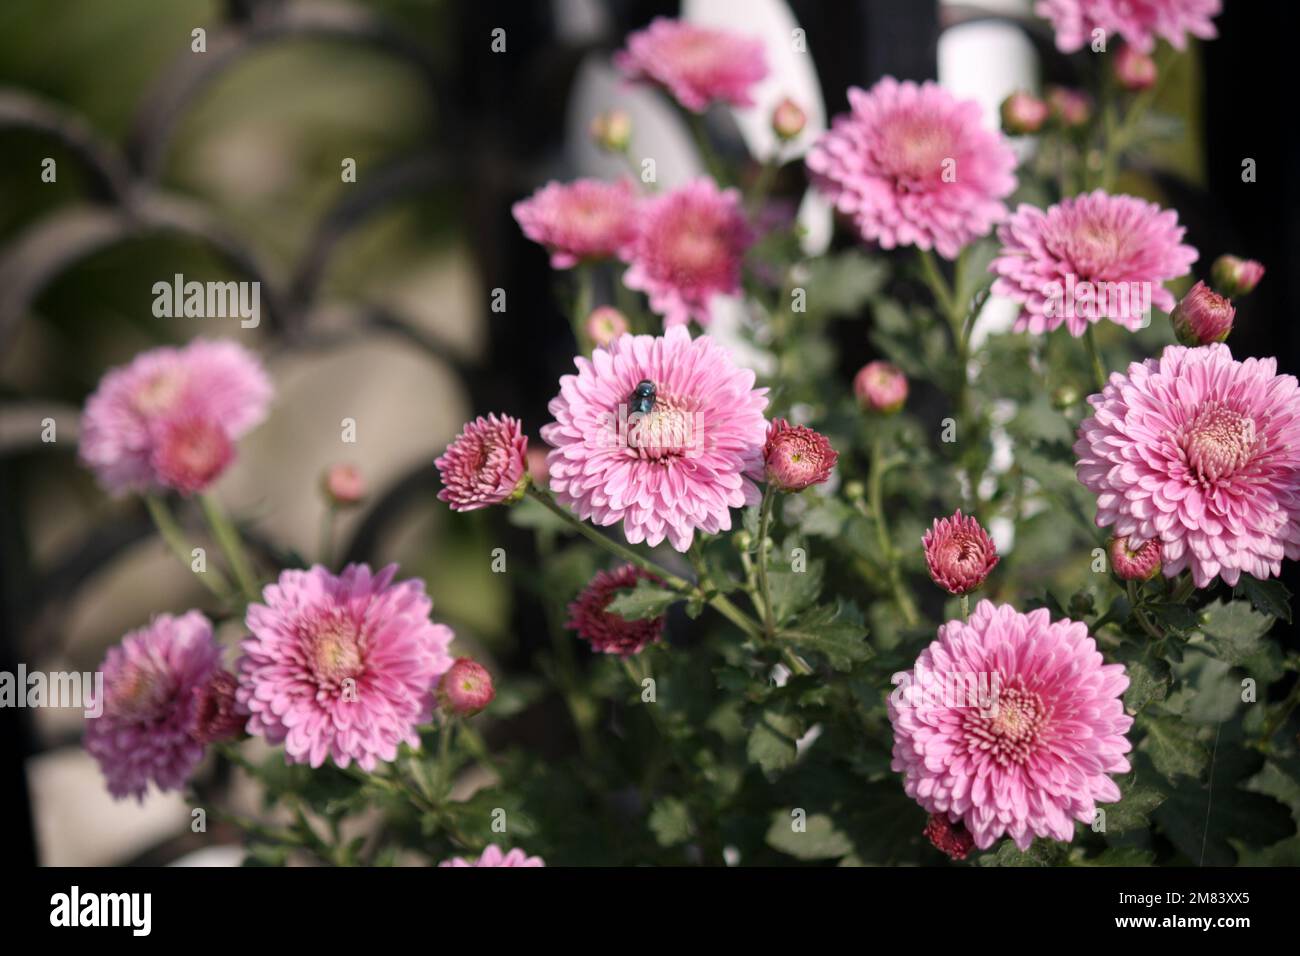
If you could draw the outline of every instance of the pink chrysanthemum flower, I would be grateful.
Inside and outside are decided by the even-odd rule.
[[[851,113],[838,116],[808,154],[806,162],[815,183],[855,225],[863,240],[878,242],[884,248],[913,245],[954,260],[965,245],[986,234],[1008,213],[1003,200],[1016,188],[1016,155],[1002,134],[983,128],[979,104],[973,101],[960,101],[931,81],[920,85],[886,76],[870,90],[848,89]]]
[[[1117,802],[1122,794],[1107,774],[1129,771],[1127,732],[1134,721],[1124,713],[1121,695],[1129,683],[1123,664],[1106,665],[1084,623],[1067,620],[1052,622],[1045,608],[1023,615],[1010,606],[981,601],[967,622],[955,619],[940,627],[937,640],[923,651],[887,704],[894,733],[892,769],[903,772],[905,792],[931,814],[945,814],[950,822],[966,827],[978,848],[986,849],[1005,834],[1023,851],[1036,836],[1071,841],[1075,822],[1093,823],[1096,802]]]
[[[579,518],[605,527],[621,522],[628,542],[657,545],[667,537],[676,550],[686,552],[697,529],[710,533],[731,530],[730,509],[758,503],[760,496],[754,480],[762,474],[767,389],[754,387],[755,373],[735,366],[725,349],[707,335],[692,339],[684,326],[674,326],[661,337],[624,335],[588,358],[575,359],[579,374],[562,376],[560,393],[548,404],[555,421],[542,427],[542,438],[553,447],[548,457],[550,488],[560,502],[572,508]],[[655,400],[646,412],[634,411],[633,393],[644,380],[654,387]]]
[[[452,858],[439,863],[439,868],[484,867],[544,867],[546,863],[539,857],[530,857],[522,849],[516,848],[504,853],[496,844],[490,844],[477,859],[472,861],[462,857]]]
[[[250,604],[245,622],[252,635],[242,642],[237,700],[252,713],[247,729],[273,743],[284,743],[287,761],[320,767],[328,756],[341,768],[353,763],[370,772],[379,761],[393,761],[402,742],[418,748],[417,726],[431,720],[437,681],[453,664],[447,650],[454,636],[447,626],[429,621],[432,604],[419,579],[392,583],[398,566],[392,564],[375,575],[365,564],[348,566],[337,577],[322,566],[282,572],[278,581],[264,590],[264,603]]]
[[[699,178],[669,193],[647,200],[641,211],[641,228],[631,254],[631,267],[624,273],[623,282],[629,288],[646,292],[652,309],[663,316],[666,326],[687,323],[693,318],[704,326],[712,317],[711,303],[715,296],[740,293],[743,257],[757,236],[744,216],[740,194],[734,188],[720,191],[711,179]]]
[[[127,634],[120,644],[110,649],[101,668],[104,679],[103,711],[100,717],[86,719],[85,745],[104,773],[110,793],[120,799],[131,795],[142,801],[151,781],[161,792],[182,788],[203,756],[205,746],[196,736],[197,694],[220,669],[221,650],[208,620],[197,610],[179,616],[159,615],[150,625]]]
[[[471,511],[492,505],[516,501],[524,492],[528,481],[527,438],[523,435],[520,422],[508,416],[489,414],[465,425],[461,433],[435,462],[443,484],[437,496],[455,511]]]
[[[629,34],[626,49],[615,53],[614,64],[628,79],[649,81],[662,87],[684,107],[701,114],[711,102],[720,101],[738,107],[753,106],[752,88],[768,75],[763,42],[727,31],[699,26],[678,20],[658,17],[646,29]]]
[[[906,402],[909,390],[908,382],[903,372],[891,363],[877,359],[862,367],[856,375],[853,384],[855,395],[864,409],[883,414],[892,414],[900,410]]]
[[[1144,54],[1152,52],[1157,38],[1163,38],[1180,51],[1185,48],[1188,33],[1206,40],[1218,36],[1212,19],[1221,12],[1222,0],[1039,0],[1035,8],[1037,14],[1051,21],[1056,34],[1056,46],[1065,53],[1074,52],[1092,43],[1094,30],[1102,30],[1109,42],[1116,34]]]
[[[627,179],[612,183],[591,179],[581,179],[567,184],[551,182],[527,199],[514,204],[513,214],[527,238],[546,247],[551,254],[551,267],[566,270],[585,261],[626,255],[636,237],[638,200],[632,183]]]
[[[1235,361],[1226,345],[1217,343],[1197,348],[1168,346],[1159,358],[1131,364],[1126,374],[1114,373],[1103,392],[1088,399],[1095,413],[1081,423],[1075,448],[1078,479],[1098,496],[1097,524],[1129,539],[1131,550],[1152,539],[1160,542],[1164,576],[1173,578],[1189,567],[1196,587],[1207,588],[1217,575],[1234,587],[1243,571],[1259,579],[1280,575],[1280,560],[1300,558],[1300,393],[1295,376],[1277,374],[1275,358]]]
[[[1149,323],[1151,306],[1167,312],[1175,306],[1175,298],[1161,283],[1186,274],[1198,253],[1193,247],[1180,243],[1184,233],[1175,212],[1124,194],[1113,196],[1099,190],[1066,199],[1045,211],[1023,203],[997,233],[1003,247],[989,267],[997,276],[992,292],[1017,300],[1023,307],[1014,327],[1017,331],[1046,332],[1066,324],[1072,336],[1082,336],[1089,324],[1106,318],[1135,332]]]
[[[565,627],[576,631],[579,637],[588,642],[596,652],[627,657],[636,654],[662,637],[664,625],[664,616],[629,621],[607,610],[609,604],[623,592],[631,591],[641,579],[656,581],[649,573],[630,563],[612,570],[598,572],[568,609],[569,617]]]
[[[140,354],[125,366],[108,371],[85,405],[79,455],[110,493],[145,492],[168,488],[187,493],[202,491],[218,477],[232,461],[237,440],[264,420],[273,390],[261,363],[252,353],[233,342],[196,340],[181,348],[162,347]]]
[[[793,426],[783,419],[777,418],[770,424],[764,449],[765,477],[778,489],[785,492],[799,492],[814,484],[827,482],[838,459],[838,454],[823,435],[812,429],[801,425]]]
[[[934,582],[954,595],[966,594],[980,586],[999,561],[993,541],[974,516],[963,516],[960,508],[953,516],[935,520],[931,529],[925,533],[922,540],[927,567]]]

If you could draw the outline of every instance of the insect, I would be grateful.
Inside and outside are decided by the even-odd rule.
[[[637,385],[629,397],[629,406],[632,411],[647,415],[653,408],[656,400],[656,386],[651,380],[642,380]]]

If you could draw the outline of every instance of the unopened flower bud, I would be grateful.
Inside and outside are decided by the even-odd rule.
[[[1011,135],[1025,135],[1039,132],[1050,115],[1050,109],[1044,101],[1024,91],[1017,91],[1006,97],[1001,106],[1001,120],[1004,131]]]
[[[931,815],[923,833],[936,848],[954,860],[964,860],[975,845],[973,836],[960,820],[955,823],[950,822],[946,813]]]
[[[1059,410],[1066,410],[1080,401],[1080,392],[1076,386],[1069,384],[1059,386],[1052,392],[1051,401],[1054,407]]]
[[[332,506],[341,508],[354,506],[363,500],[367,491],[366,485],[360,471],[354,464],[335,464],[328,469],[322,480],[322,490],[327,500]]]
[[[587,318],[585,326],[587,334],[597,347],[602,347],[606,346],[615,339],[629,331],[629,325],[625,316],[617,309],[611,306],[600,306],[592,311]]]
[[[778,104],[772,113],[772,128],[778,138],[784,141],[792,140],[800,134],[805,128],[807,119],[805,112],[797,103],[787,97]]]
[[[1108,543],[1108,552],[1112,569],[1123,580],[1146,581],[1154,577],[1161,570],[1161,546],[1159,541],[1155,539],[1148,540],[1133,551],[1127,536],[1111,537]]]
[[[897,412],[904,406],[908,393],[908,382],[902,371],[890,363],[883,361],[873,361],[859,370],[854,380],[854,389],[856,397],[864,409],[883,414],[892,414]]]
[[[964,516],[960,510],[950,517],[935,520],[932,527],[923,537],[924,554],[932,580],[950,593],[956,595],[968,594],[982,584],[999,560],[993,541],[974,516]]]
[[[1157,67],[1153,58],[1141,52],[1128,43],[1118,50],[1114,64],[1114,70],[1116,79],[1124,89],[1133,92],[1145,90],[1153,86],[1157,79]]]
[[[1211,281],[1215,290],[1227,298],[1237,298],[1249,294],[1264,276],[1266,267],[1254,260],[1244,260],[1232,255],[1221,255],[1214,263],[1211,270]]]
[[[1050,89],[1047,99],[1054,119],[1067,129],[1075,129],[1086,125],[1092,115],[1092,106],[1090,98],[1081,91],[1057,86]]]
[[[1229,300],[1210,289],[1204,282],[1199,281],[1176,306],[1170,316],[1177,340],[1185,346],[1197,346],[1225,340],[1231,331],[1236,310]]]
[[[597,145],[608,151],[617,153],[626,151],[630,145],[632,126],[630,116],[623,110],[610,110],[597,115],[592,119],[589,129],[590,136]]]
[[[838,457],[826,438],[807,426],[791,425],[783,419],[774,419],[769,427],[764,452],[766,479],[782,492],[800,492],[813,484],[822,483],[828,480]]]
[[[471,716],[483,710],[495,697],[495,691],[490,672],[468,656],[456,659],[451,668],[443,675],[439,688],[439,696],[443,709],[456,716]]]

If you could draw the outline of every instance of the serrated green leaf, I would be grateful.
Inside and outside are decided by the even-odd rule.
[[[1074,865],[1090,867],[1126,867],[1147,866],[1151,865],[1155,858],[1155,854],[1151,851],[1134,847],[1112,847],[1105,850],[1097,856],[1090,859],[1082,856],[1070,859]]]
[[[1128,661],[1125,666],[1131,684],[1124,695],[1125,710],[1131,715],[1136,715],[1151,703],[1165,700],[1168,691],[1170,680],[1170,668],[1166,662],[1158,659],[1149,661]]]
[[[824,561],[812,561],[804,571],[782,570],[769,570],[767,574],[775,619],[780,624],[801,612],[816,601],[822,590]]]
[[[1208,760],[1208,752],[1196,739],[1197,728],[1176,717],[1150,715],[1149,711],[1139,718],[1145,734],[1141,747],[1151,758],[1157,770],[1172,781],[1181,776],[1197,777],[1202,773]]]
[[[1024,851],[1019,850],[1011,839],[1004,839],[993,854],[985,854],[978,859],[980,866],[1022,867],[1047,867],[1061,865],[1067,859],[1064,845],[1054,841],[1037,839]]]
[[[655,802],[647,821],[650,829],[661,846],[668,847],[685,842],[691,835],[692,830],[689,809],[683,801],[674,797],[665,797]]]
[[[639,579],[635,588],[621,594],[609,603],[606,610],[630,621],[646,619],[656,617],[664,613],[668,607],[683,598],[676,592],[662,588],[645,579]]]
[[[822,813],[815,813],[803,819],[787,811],[779,811],[774,815],[766,837],[767,844],[775,849],[801,860],[837,859],[850,853],[853,848],[850,839],[838,830],[830,816]]]
[[[823,605],[805,612],[790,626],[782,629],[777,636],[801,651],[821,654],[835,670],[849,671],[855,663],[868,659],[871,655],[871,649],[865,641],[867,630],[856,607],[846,602],[837,606]]]
[[[1242,574],[1234,591],[1234,596],[1246,597],[1256,611],[1282,620],[1292,624],[1291,593],[1279,579],[1272,579],[1261,581],[1248,574]]]
[[[1123,792],[1121,800],[1114,804],[1102,805],[1098,808],[1105,812],[1105,834],[1115,834],[1147,828],[1150,816],[1164,801],[1167,795],[1153,788],[1136,786]]]
[[[763,712],[750,731],[747,746],[748,759],[759,766],[765,774],[772,775],[791,766],[797,758],[796,740],[802,735],[802,723],[794,716],[769,710]]]
[[[1220,602],[1209,605],[1204,609],[1201,629],[1206,636],[1212,655],[1233,666],[1239,665],[1260,650],[1260,641],[1273,625],[1274,617],[1257,612],[1245,601]]]

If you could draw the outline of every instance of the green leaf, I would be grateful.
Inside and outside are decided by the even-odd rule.
[[[1233,842],[1261,848],[1295,834],[1295,825],[1287,807],[1273,798],[1262,794],[1244,791],[1230,785],[1202,786],[1178,786],[1156,813],[1155,818],[1167,836],[1194,865],[1231,866],[1238,862]]]
[[[801,860],[837,859],[851,853],[853,846],[849,838],[839,831],[828,814],[816,813],[802,819],[800,815],[785,811],[778,811],[774,815],[766,836],[767,844],[777,850]]]
[[[639,620],[656,617],[664,613],[671,604],[683,599],[677,592],[662,588],[645,579],[639,579],[635,588],[620,595],[609,603],[606,610],[630,621]]]
[[[822,589],[824,561],[812,561],[804,571],[769,570],[767,574],[775,619],[779,623],[783,623],[816,601]]]
[[[1244,601],[1215,602],[1204,609],[1201,628],[1206,636],[1213,655],[1223,661],[1234,666],[1239,665],[1260,650],[1260,640],[1271,628],[1274,618],[1254,610]]]
[[[1148,704],[1165,700],[1170,682],[1170,667],[1165,661],[1159,659],[1151,661],[1128,661],[1125,665],[1130,681],[1129,687],[1124,696],[1124,705],[1128,714],[1135,715],[1142,711]]]
[[[1090,859],[1083,856],[1071,857],[1071,862],[1075,865],[1089,867],[1125,867],[1148,866],[1152,864],[1156,855],[1151,851],[1133,847],[1112,847],[1105,850],[1097,856]]]
[[[801,721],[795,716],[769,710],[762,713],[750,732],[747,747],[747,758],[760,767],[769,776],[787,768],[795,762],[797,755],[796,741],[803,734]]]
[[[829,316],[856,314],[871,296],[881,288],[888,276],[888,267],[881,258],[868,256],[857,249],[840,254],[821,257],[809,263],[807,281],[802,285],[809,290],[808,306],[819,314]]]
[[[1242,574],[1233,595],[1248,598],[1254,609],[1260,612],[1292,624],[1291,593],[1278,578],[1261,581],[1248,574]]]
[[[1149,816],[1167,799],[1165,794],[1153,788],[1147,787],[1134,787],[1123,792],[1121,800],[1114,804],[1100,806],[1105,813],[1105,834],[1113,834],[1143,829],[1149,826]]]
[[[674,797],[665,797],[655,803],[651,810],[648,820],[648,825],[660,846],[669,847],[685,842],[692,835],[691,820],[688,808],[684,802]]]
[[[1180,776],[1198,777],[1202,772],[1208,760],[1208,753],[1196,739],[1197,729],[1179,718],[1166,716],[1155,716],[1147,712],[1138,719],[1146,732],[1145,738],[1140,746],[1151,758],[1157,770],[1173,782]]]
[[[849,671],[855,663],[869,659],[872,651],[865,640],[867,631],[859,610],[849,602],[834,606],[822,605],[805,612],[789,627],[782,629],[777,636],[800,650],[820,654],[837,670]]]
[[[1036,839],[1026,851],[1019,850],[1011,839],[1005,839],[998,847],[995,853],[981,856],[978,863],[982,866],[1020,867],[1048,867],[1060,865],[1065,861],[1065,852],[1064,845],[1055,841]]]

